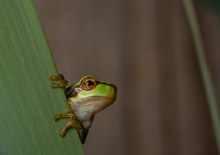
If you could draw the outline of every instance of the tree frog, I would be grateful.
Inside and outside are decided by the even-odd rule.
[[[48,78],[52,81],[50,86],[53,88],[65,88],[65,94],[67,99],[68,107],[67,112],[61,114],[57,114],[52,117],[56,120],[63,118],[69,118],[69,120],[62,129],[59,134],[63,137],[66,133],[68,129],[72,127],[76,129],[79,135],[82,144],[85,142],[87,134],[92,123],[96,113],[104,109],[110,105],[116,100],[117,92],[117,87],[113,84],[103,80],[99,80],[92,76],[87,76],[83,77],[80,81],[67,87],[68,83],[62,74],[57,75],[53,75]]]

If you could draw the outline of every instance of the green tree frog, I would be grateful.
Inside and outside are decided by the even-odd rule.
[[[115,85],[105,81],[99,80],[94,77],[90,76],[86,76],[82,78],[78,83],[73,84],[66,88],[66,87],[68,83],[64,78],[65,77],[61,74],[57,75],[53,75],[48,78],[52,81],[51,83],[51,87],[54,88],[64,88],[66,97],[67,98],[68,106],[67,112],[61,114],[57,114],[52,117],[56,120],[63,118],[69,118],[69,120],[64,126],[60,132],[60,136],[64,137],[68,129],[72,127],[76,129],[79,135],[81,142],[84,143],[86,139],[87,134],[92,123],[95,115],[98,112],[104,109],[110,105],[116,100],[117,92],[117,88]]]

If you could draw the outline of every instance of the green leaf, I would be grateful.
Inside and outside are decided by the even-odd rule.
[[[35,9],[31,0],[1,0],[0,3],[0,82],[0,123],[0,154],[8,155],[31,154],[83,154],[82,146],[75,129],[71,129],[64,138],[59,136],[59,132],[67,120],[60,120],[57,122],[52,119],[53,114],[61,113],[65,111],[67,106],[63,90],[59,89],[51,89],[48,77],[57,73],[45,36],[41,28]]]

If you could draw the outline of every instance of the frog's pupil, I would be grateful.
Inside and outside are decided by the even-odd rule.
[[[89,80],[85,83],[89,86],[91,86],[95,84],[90,80]]]

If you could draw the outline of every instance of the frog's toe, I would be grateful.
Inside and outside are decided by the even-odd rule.
[[[66,87],[68,83],[67,81],[61,81],[57,82],[51,82],[51,86],[50,84],[51,88],[64,88],[62,89],[66,88]]]
[[[65,80],[64,76],[61,74],[57,74],[59,75],[53,75],[49,76],[49,80],[54,81],[56,81]]]
[[[56,115],[54,115],[53,118],[55,121],[61,118],[63,118],[58,114]]]
[[[63,132],[65,131],[60,131],[59,134],[61,137],[64,137],[66,132],[67,131]]]

